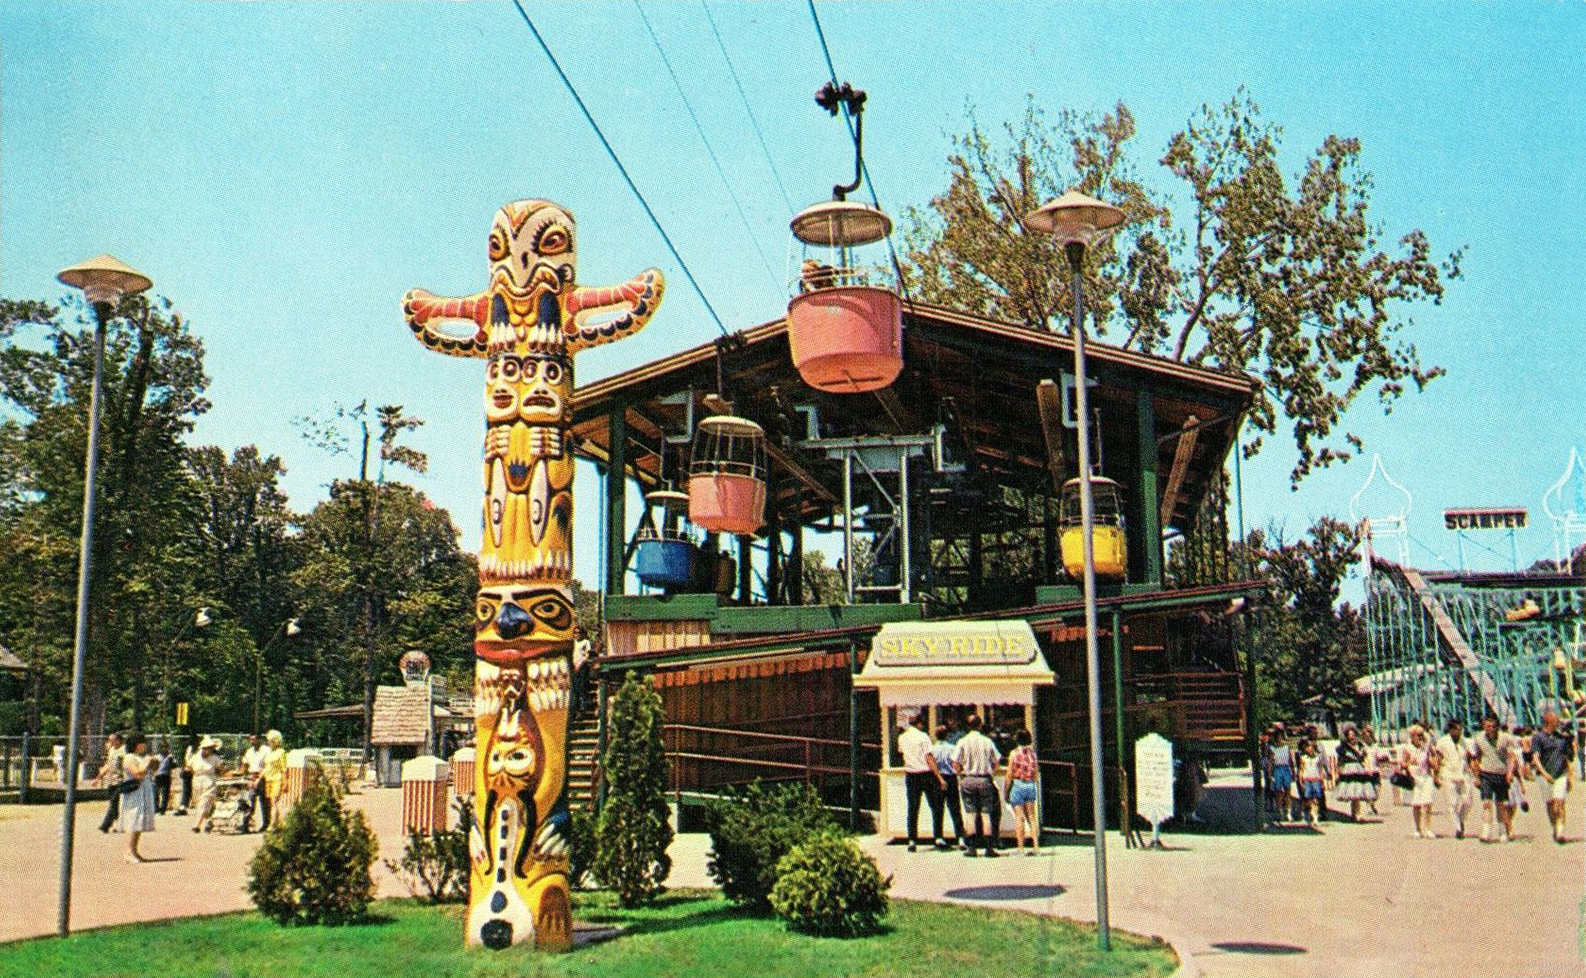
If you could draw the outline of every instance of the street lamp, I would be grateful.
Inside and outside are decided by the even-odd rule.
[[[1123,210],[1072,190],[1025,216],[1024,225],[1032,231],[1051,235],[1063,248],[1072,276],[1073,306],[1071,332],[1074,348],[1075,396],[1083,546],[1083,576],[1090,749],[1098,937],[1099,948],[1110,951],[1105,838],[1105,799],[1094,555],[1090,441],[1082,280],[1082,267],[1086,248],[1110,234],[1125,221]]]
[[[153,285],[151,279],[107,254],[61,271],[57,278],[62,284],[81,290],[95,311],[96,323],[86,454],[72,684],[70,708],[65,808],[64,807],[57,931],[62,938],[68,935],[75,819],[76,788],[80,745],[79,727],[88,625],[89,599],[97,469],[97,449],[103,357],[108,323],[121,297],[146,291]]]
[[[171,658],[176,648],[192,629],[206,629],[212,622],[207,605],[199,609],[192,620],[181,629],[168,647],[163,659],[163,683],[161,693],[161,711],[162,723],[168,734],[173,726],[170,707]]]
[[[262,665],[266,651],[282,636],[291,637],[298,635],[301,631],[299,618],[294,617],[284,622],[256,655],[256,673],[255,696],[252,731],[256,735],[260,733],[260,706],[262,695]]]

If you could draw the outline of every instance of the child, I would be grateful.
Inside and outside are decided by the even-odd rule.
[[[1312,829],[1317,829],[1321,805],[1325,799],[1324,772],[1317,742],[1306,737],[1299,742],[1298,777],[1301,803],[1305,813],[1305,820]]]
[[[1270,736],[1268,754],[1270,769],[1268,773],[1270,802],[1276,818],[1280,821],[1287,821],[1289,814],[1289,793],[1294,782],[1292,747],[1286,744],[1283,730],[1275,727]]]

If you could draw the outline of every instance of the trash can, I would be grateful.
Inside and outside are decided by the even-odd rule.
[[[454,752],[451,758],[451,771],[452,791],[457,797],[472,798],[475,774],[475,749],[470,747],[463,747]]]
[[[449,765],[438,757],[424,755],[402,763],[402,825],[404,834],[429,834],[449,829]]]
[[[279,819],[302,798],[307,786],[311,780],[322,775],[322,759],[317,751],[307,748],[300,748],[288,752],[282,789],[276,808],[272,813],[272,820]]]

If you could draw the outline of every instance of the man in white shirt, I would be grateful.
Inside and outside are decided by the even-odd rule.
[[[931,752],[931,740],[922,728],[924,721],[921,713],[915,713],[898,737],[897,745],[903,761],[907,802],[908,851],[913,852],[917,850],[917,826],[921,796],[929,800],[933,822],[933,843],[938,848],[943,847],[942,828],[943,815],[942,796],[943,786],[935,758]]]
[[[269,813],[262,807],[268,804],[263,775],[263,769],[270,750],[261,743],[257,733],[249,736],[249,746],[243,753],[241,760],[242,766],[250,780],[249,809],[245,815],[241,831],[245,834],[251,831],[251,825],[254,813],[259,811],[261,818],[261,831],[268,827]]]
[[[976,857],[977,840],[987,857],[997,857],[996,847],[1000,839],[1001,799],[994,782],[996,768],[1001,758],[994,743],[981,732],[982,721],[978,713],[967,717],[968,732],[958,741],[954,753],[954,764],[960,776],[960,792],[966,814],[971,822],[971,840],[965,856]],[[990,817],[990,836],[984,835],[982,816]]]
[[[1438,756],[1438,771],[1455,825],[1455,838],[1463,838],[1466,818],[1472,803],[1470,764],[1471,740],[1463,736],[1462,722],[1458,719],[1450,719],[1446,725],[1444,734],[1436,742],[1435,749]]]
[[[106,740],[107,753],[105,762],[99,773],[100,780],[108,789],[108,803],[106,812],[99,827],[100,833],[108,833],[118,822],[121,792],[120,787],[126,779],[125,771],[123,765],[126,753],[122,737],[116,733],[111,733]]]

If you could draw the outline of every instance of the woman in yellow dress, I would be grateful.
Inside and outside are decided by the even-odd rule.
[[[265,782],[266,793],[272,813],[279,813],[279,799],[284,786],[287,761],[287,753],[284,748],[282,734],[277,730],[270,730],[266,735],[268,750],[262,771],[262,776]]]

